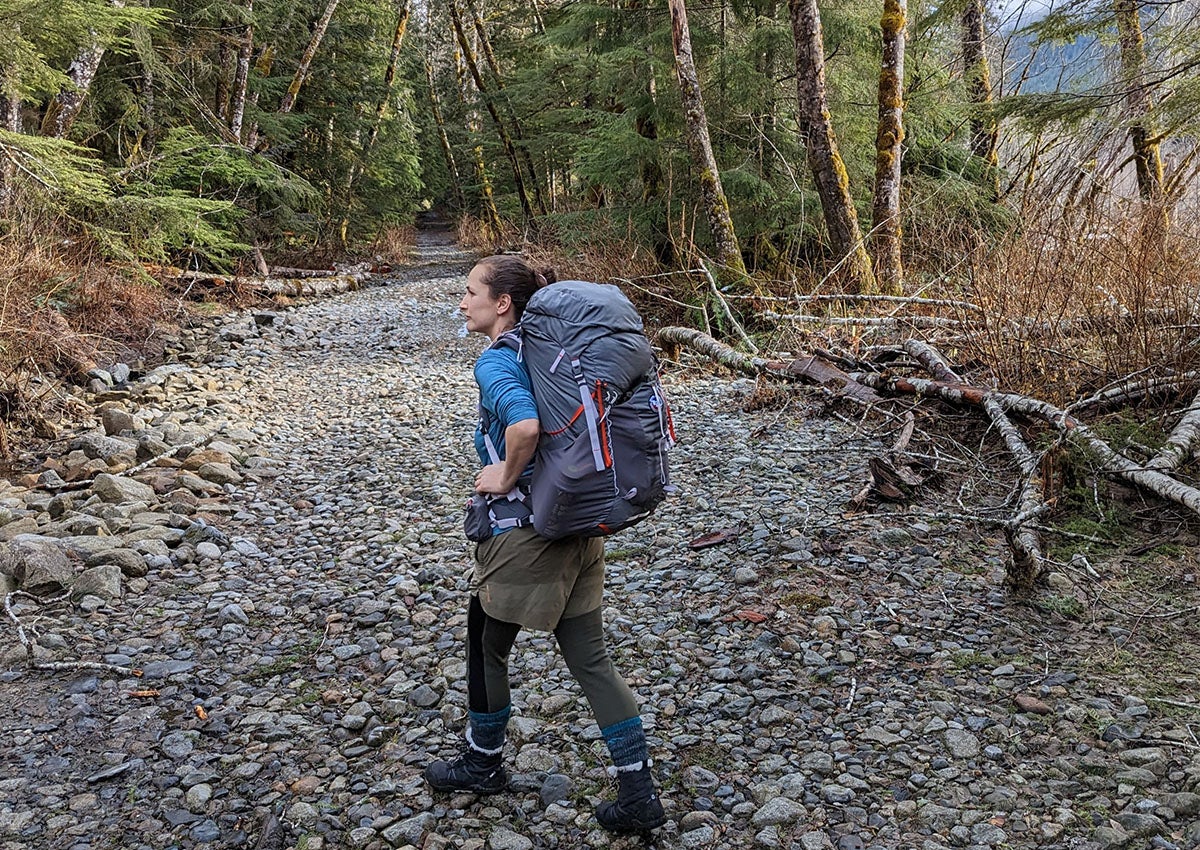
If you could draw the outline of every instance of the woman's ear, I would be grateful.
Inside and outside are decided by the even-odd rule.
[[[497,315],[503,315],[509,312],[513,306],[511,296],[506,293],[502,293],[496,300],[496,309]]]

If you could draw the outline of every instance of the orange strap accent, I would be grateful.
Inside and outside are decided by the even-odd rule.
[[[582,404],[577,410],[571,419],[563,428],[551,431],[545,431],[544,433],[548,436],[556,436],[564,432],[571,427],[583,412],[584,410]]]

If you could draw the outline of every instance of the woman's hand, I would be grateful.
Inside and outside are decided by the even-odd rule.
[[[483,467],[476,476],[474,488],[476,492],[494,495],[505,495],[514,487],[515,481],[509,481],[504,462]]]

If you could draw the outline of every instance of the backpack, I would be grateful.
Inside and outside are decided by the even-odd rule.
[[[580,281],[561,281],[540,289],[532,296],[516,329],[498,337],[493,346],[505,345],[515,349],[530,376],[542,430],[536,452],[531,487],[532,523],[538,534],[551,540],[571,536],[602,536],[624,529],[649,516],[673,489],[669,482],[667,453],[675,444],[673,421],[658,375],[657,365],[638,312],[616,286]]]

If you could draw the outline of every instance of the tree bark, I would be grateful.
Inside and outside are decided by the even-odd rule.
[[[236,54],[230,42],[222,32],[218,51],[217,66],[217,75],[214,94],[214,112],[223,123],[228,124],[230,105],[230,84],[235,72]]]
[[[71,83],[71,87],[60,92],[50,101],[39,131],[43,137],[65,138],[79,114],[101,64],[105,51],[105,46],[96,42],[83,49],[69,65],[66,74]],[[110,0],[110,5],[116,8],[124,8],[124,0]]]
[[[533,209],[529,199],[516,151],[510,136],[488,91],[478,67],[475,55],[467,38],[456,0],[448,0],[447,4],[449,9],[453,27],[464,61],[478,91],[491,117],[503,148],[512,168],[515,186],[526,222],[531,224],[534,219]]]
[[[715,244],[716,260],[720,267],[718,277],[723,284],[740,282],[748,278],[728,204],[711,144],[701,90],[694,62],[684,0],[668,0],[672,26],[672,39],[677,75],[681,90],[686,138],[693,165],[699,181],[702,200]]]
[[[279,114],[290,114],[304,81],[308,74],[313,59],[323,39],[329,23],[339,3],[339,0],[329,0],[320,19],[316,22],[312,34],[278,110]]]
[[[1144,200],[1161,206],[1162,224],[1166,225],[1166,212],[1164,203],[1164,173],[1158,142],[1154,137],[1151,114],[1153,102],[1146,76],[1146,58],[1145,42],[1141,25],[1138,0],[1113,0],[1125,89],[1125,101],[1129,124],[1129,136],[1133,152],[1139,195]]]
[[[866,293],[875,291],[875,281],[870,258],[864,244],[849,186],[849,180],[838,147],[828,108],[825,80],[823,34],[816,0],[788,0],[794,41],[799,125],[807,147],[809,165],[814,177],[832,247],[844,267],[846,276],[856,291]]]
[[[452,189],[459,211],[465,209],[462,193],[461,181],[452,149],[449,140],[434,79],[432,65],[427,55],[422,59],[428,85],[430,109],[437,133],[440,147],[447,166],[447,171],[452,184]]]
[[[232,89],[232,99],[229,114],[229,126],[232,134],[240,143],[242,135],[254,39],[253,16],[253,0],[245,0],[245,16],[247,21],[238,50]]]
[[[984,161],[994,200],[1000,195],[997,151],[998,125],[988,113],[992,104],[992,93],[989,64],[987,59],[984,26],[984,0],[968,0],[962,16],[964,77],[967,85],[969,99],[974,109],[970,124],[970,146],[973,153]]]
[[[897,295],[902,291],[903,273],[901,246],[900,189],[904,102],[903,96],[907,0],[884,0],[884,10],[881,18],[882,58],[878,89],[878,117],[872,226],[872,252],[877,283],[883,293]]]

